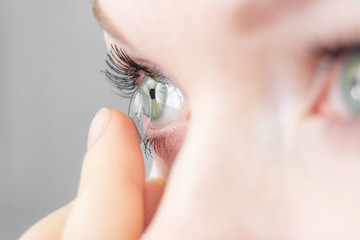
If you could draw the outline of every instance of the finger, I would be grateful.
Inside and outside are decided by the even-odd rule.
[[[165,184],[163,180],[159,179],[151,179],[147,181],[146,180],[145,194],[145,198],[144,196],[145,202],[145,230],[147,226],[148,226],[152,219],[157,209],[159,203],[161,199],[165,186]]]
[[[137,131],[131,119],[119,111],[106,109],[100,111],[95,118],[90,129],[89,140],[89,148],[84,160],[78,196],[71,212],[65,228],[63,239],[68,240],[81,239],[104,239],[109,240],[116,239],[133,240],[137,239],[141,236],[144,225],[144,201],[143,197],[145,181],[145,173],[143,160]]]
[[[41,220],[29,229],[19,240],[50,240],[48,239],[56,240],[60,240],[61,238],[65,223],[72,207],[72,202],[54,212],[49,215]]]

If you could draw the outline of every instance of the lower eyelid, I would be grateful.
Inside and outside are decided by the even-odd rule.
[[[166,127],[158,129],[149,127],[147,134],[148,142],[150,146],[155,152],[158,155],[164,158],[167,158],[167,155],[177,153],[181,147],[186,134],[188,122],[191,114],[186,114],[183,118],[173,123]]]
[[[327,146],[334,146],[330,149],[335,149],[340,153],[338,154],[344,156],[348,154],[352,155],[356,153],[360,153],[359,149],[360,137],[360,122],[355,120],[341,120],[337,121],[335,120],[324,125],[323,132],[322,136],[326,136],[325,142],[326,140],[329,145]],[[354,155],[358,157],[358,154]]]

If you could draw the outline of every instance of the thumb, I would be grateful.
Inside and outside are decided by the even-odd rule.
[[[109,240],[113,239],[136,240],[140,238],[144,228],[144,201],[145,173],[143,160],[137,131],[131,119],[124,114],[115,110],[101,109],[94,119],[89,134],[88,151],[84,159],[78,196],[74,204],[65,227],[63,235],[63,239],[67,240],[82,239],[105,239]]]

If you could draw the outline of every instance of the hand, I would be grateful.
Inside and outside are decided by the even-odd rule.
[[[95,116],[89,132],[88,150],[84,159],[78,195],[72,202],[43,219],[31,228],[22,236],[20,240],[54,240],[58,239],[67,240],[84,239],[88,240],[95,239],[104,239],[109,240],[113,239],[134,240],[139,239],[152,218],[161,197],[165,185],[162,180],[156,179],[145,181],[145,174],[142,153],[140,147],[138,133],[132,121],[120,111],[103,109]]]

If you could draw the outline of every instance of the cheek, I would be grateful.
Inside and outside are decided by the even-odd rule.
[[[299,157],[298,164],[302,166],[298,168],[314,176],[318,179],[332,185],[360,194],[360,187],[353,183],[360,182],[360,133],[360,121],[354,121],[349,122],[339,121],[334,121],[317,118],[313,118],[305,122],[299,132],[297,155]]]

